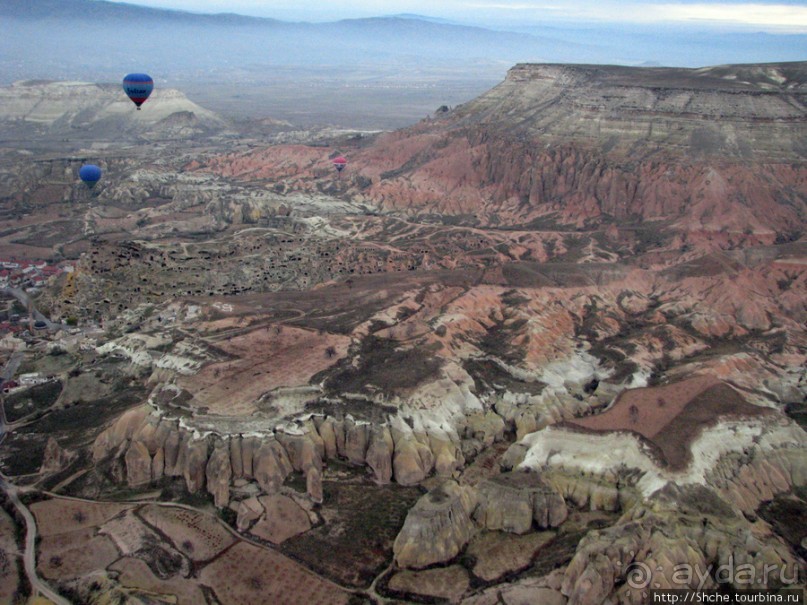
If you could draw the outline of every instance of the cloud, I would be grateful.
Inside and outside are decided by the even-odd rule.
[[[290,12],[315,20],[409,12],[460,19],[471,17],[499,19],[517,18],[533,21],[549,20],[643,23],[691,23],[723,25],[778,31],[807,33],[807,8],[802,0],[774,0],[770,5],[758,0],[746,2],[739,0],[715,0],[704,2],[695,0],[578,0],[563,2],[556,0],[443,0],[439,3],[429,0],[345,0],[340,3],[325,4],[318,0],[275,0],[271,3],[261,0],[112,0],[133,2],[138,4],[203,12],[231,11],[254,15],[284,17]]]
[[[665,4],[649,6],[648,10],[656,14],[660,19],[678,21],[717,21],[750,25],[784,27],[791,29],[801,29],[807,32],[807,6],[756,4],[703,4]]]
[[[644,2],[638,0],[633,2],[578,2],[563,4],[539,2],[469,2],[469,7],[485,11],[517,12],[534,17],[542,15],[572,19],[584,19],[598,21],[643,23],[663,22],[700,23],[704,22],[756,27],[767,29],[779,29],[798,32],[807,32],[807,6],[795,4],[734,3],[698,3]]]

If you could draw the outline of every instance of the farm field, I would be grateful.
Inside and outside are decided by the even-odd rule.
[[[76,595],[92,595],[101,585],[93,586],[89,579],[98,574],[114,574],[123,591],[131,594],[150,593],[177,600],[178,604],[197,605],[208,590],[223,604],[258,603],[310,603],[314,604],[347,603],[351,594],[322,579],[279,552],[244,541],[223,526],[221,521],[208,513],[167,505],[141,504],[110,504],[53,498],[33,504],[31,508],[42,528],[43,536],[40,547],[38,569],[42,576],[70,589]],[[163,546],[148,537],[156,530],[162,537]],[[6,579],[9,591],[14,592],[10,580]]]

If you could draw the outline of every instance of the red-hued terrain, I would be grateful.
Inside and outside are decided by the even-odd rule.
[[[0,465],[10,496],[0,526],[4,561],[0,595],[25,590],[23,560],[33,560],[42,580],[78,602],[273,603],[451,602],[469,605],[638,603],[631,571],[646,565],[659,587],[688,588],[672,571],[748,562],[753,568],[804,569],[807,435],[804,431],[807,354],[807,63],[683,69],[572,65],[516,65],[501,84],[474,100],[396,132],[284,131],[272,140],[267,124],[240,124],[237,133],[175,92],[149,100],[160,110],[127,118],[84,84],[66,109],[59,104],[72,85],[27,82],[25,100],[4,118],[13,132],[31,132],[39,146],[81,117],[128,132],[136,118],[151,143],[132,147],[111,140],[73,158],[53,149],[0,150],[0,279],[4,288],[0,333],[5,429]],[[24,555],[18,513],[30,505],[41,539]],[[92,157],[105,175],[92,191],[75,179],[77,167]],[[331,160],[348,158],[340,174]],[[718,587],[708,573],[701,588]]]
[[[611,408],[601,414],[566,422],[565,426],[580,428],[599,433],[626,431],[637,433],[647,440],[661,455],[660,463],[674,470],[683,470],[691,460],[690,446],[705,430],[722,420],[748,419],[773,415],[774,411],[749,404],[732,388],[710,376],[701,376],[659,387],[625,391],[619,396]]]
[[[660,232],[670,228],[701,240],[701,233],[714,234],[709,239],[772,243],[777,235],[789,237],[802,231],[807,211],[804,194],[807,183],[803,140],[804,63],[793,63],[727,72],[725,68],[686,70],[597,66],[523,65],[513,68],[500,86],[447,114],[403,130],[381,136],[369,145],[343,145],[339,150],[351,157],[348,171],[338,177],[327,160],[336,150],[284,147],[210,160],[206,169],[231,177],[265,179],[284,190],[322,190],[364,200],[386,211],[453,215],[466,224],[499,227],[529,226],[541,230],[554,223],[578,228],[652,220]]]

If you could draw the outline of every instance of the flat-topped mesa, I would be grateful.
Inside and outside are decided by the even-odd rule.
[[[560,64],[540,64],[522,63],[516,65],[507,71],[505,81],[520,82],[524,82],[536,80],[550,80],[560,84],[563,80],[565,76],[570,81],[574,73],[579,73],[579,69],[569,68],[569,66]]]
[[[782,63],[754,65],[730,65],[698,69],[633,67],[590,65],[519,64],[511,69],[503,83],[459,109],[456,115],[464,122],[477,122],[519,132],[546,142],[589,142],[607,152],[622,152],[641,157],[661,150],[701,156],[784,161],[804,159],[805,151],[803,141],[807,120],[807,63]]]
[[[474,529],[470,516],[476,504],[474,490],[470,487],[458,485],[454,480],[448,480],[419,499],[415,506],[409,511],[404,524],[394,543],[395,563],[401,567],[422,568],[438,563],[444,563],[452,559],[461,552],[472,536]]]
[[[474,519],[481,525],[490,530],[501,530],[518,534],[522,534],[532,530],[534,522],[540,528],[558,527],[566,520],[568,513],[564,498],[537,473],[527,472],[503,473],[481,482],[478,487],[478,505],[474,512]]]
[[[506,81],[552,80],[565,84],[577,82],[584,82],[618,86],[634,86],[652,88],[717,91],[740,93],[748,92],[765,93],[783,93],[804,94],[807,90],[807,62],[789,62],[783,63],[724,65],[700,68],[636,67],[594,64],[544,64],[522,63],[516,65],[507,72]]]

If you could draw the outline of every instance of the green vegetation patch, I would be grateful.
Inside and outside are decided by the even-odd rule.
[[[130,387],[94,401],[82,402],[68,408],[46,411],[42,417],[8,434],[0,455],[0,466],[7,475],[14,476],[37,473],[42,463],[45,446],[49,437],[54,437],[61,446],[73,451],[89,446],[109,422],[126,410],[143,402],[146,396],[146,390],[141,387]]]
[[[776,533],[781,536],[803,559],[807,554],[807,549],[803,548],[802,543],[807,537],[807,493],[804,489],[799,492],[778,495],[771,501],[764,503],[758,511],[759,515],[773,527]]]
[[[790,403],[785,408],[785,413],[796,422],[804,429],[807,430],[807,403]]]
[[[531,567],[522,575],[528,577],[543,577],[557,568],[564,567],[571,561],[577,549],[579,543],[586,535],[589,530],[585,530],[559,534],[556,538],[540,549],[539,549],[534,558]]]
[[[521,380],[507,372],[499,364],[487,359],[470,359],[463,363],[464,368],[473,379],[477,393],[483,393],[488,391],[520,393],[525,393],[531,395],[537,395],[541,393],[547,384],[538,380],[532,381]]]
[[[476,343],[478,348],[487,354],[498,358],[511,365],[517,365],[523,361],[526,353],[524,345],[526,341],[516,346],[512,346],[512,340],[520,335],[527,322],[525,318],[514,319],[513,314],[505,308],[505,316],[503,320],[498,320],[492,313],[488,318],[494,323]],[[525,338],[529,338],[528,334]]]
[[[342,585],[364,588],[368,587],[376,576],[387,566],[392,557],[392,545],[405,520],[408,511],[422,494],[418,488],[393,485],[378,486],[367,482],[349,484],[327,480],[323,484],[324,494],[323,517],[328,520],[325,524],[284,542],[281,551],[301,561],[307,566]]]
[[[325,387],[328,394],[353,393],[370,393],[377,391],[392,393],[410,389],[437,376],[442,364],[442,360],[433,355],[437,345],[419,346],[406,349],[398,349],[394,340],[378,338],[372,335],[362,341],[359,353],[357,367],[345,363],[325,381]]]
[[[20,419],[29,415],[49,409],[56,401],[62,391],[62,383],[58,381],[50,381],[46,383],[34,386],[28,389],[8,395],[5,401],[5,409],[6,417],[9,422],[15,422]]]

